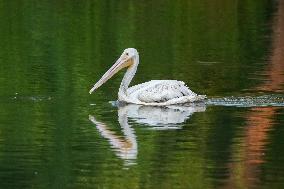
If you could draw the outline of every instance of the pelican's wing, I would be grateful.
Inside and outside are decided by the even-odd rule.
[[[142,102],[149,103],[159,103],[168,101],[177,98],[185,96],[198,96],[188,88],[182,81],[170,80],[153,80],[148,82],[134,86],[130,88],[129,88],[128,92],[131,96],[135,96],[136,98]]]

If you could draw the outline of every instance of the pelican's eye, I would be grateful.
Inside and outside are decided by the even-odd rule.
[[[129,54],[130,53],[126,53],[127,57]]]

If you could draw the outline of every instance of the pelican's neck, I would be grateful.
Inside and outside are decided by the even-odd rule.
[[[133,57],[133,64],[130,66],[129,67],[126,72],[124,76],[119,89],[119,93],[121,93],[127,96],[127,93],[126,93],[130,83],[134,76],[136,72],[139,62],[139,56],[137,53],[137,55]]]

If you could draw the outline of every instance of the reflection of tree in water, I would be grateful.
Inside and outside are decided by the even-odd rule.
[[[128,118],[136,122],[150,127],[154,129],[177,129],[182,128],[180,124],[184,122],[195,112],[202,112],[206,110],[205,104],[200,104],[197,106],[174,106],[162,107],[144,106],[132,104],[122,106],[118,106],[118,120],[122,130],[124,137],[119,136],[118,134],[110,130],[107,125],[103,123],[96,120],[95,117],[90,115],[89,118],[96,126],[102,136],[107,139],[114,150],[117,156],[125,161],[125,165],[130,165],[135,164],[135,160],[137,159],[138,147],[135,132],[133,128],[128,124]]]
[[[267,69],[264,74],[267,76],[266,81],[265,83],[258,87],[260,89],[264,91],[275,92],[283,92],[284,88],[284,5],[283,1],[279,1],[277,14],[276,15],[274,20],[273,33],[274,31],[273,40],[273,49],[270,61],[270,63],[267,68]]]
[[[252,108],[250,113],[246,116],[247,122],[247,128],[245,133],[245,137],[243,141],[244,145],[239,145],[244,147],[236,152],[241,154],[243,158],[243,162],[234,163],[230,163],[229,166],[231,170],[230,177],[226,186],[228,188],[233,188],[240,185],[238,185],[238,180],[243,180],[241,183],[246,187],[254,185],[254,184],[259,181],[253,178],[259,178],[259,171],[260,167],[265,161],[265,146],[267,145],[268,133],[274,125],[273,118],[279,108],[277,107],[261,107],[259,108]],[[284,2],[279,0],[278,9],[277,13],[275,17],[273,31],[273,48],[271,56],[270,62],[265,73],[267,80],[261,85],[257,88],[264,91],[273,92],[283,92],[284,76],[284,15]]]

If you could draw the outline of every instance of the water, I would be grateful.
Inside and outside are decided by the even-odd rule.
[[[0,1],[0,149],[0,188],[255,188],[284,188],[284,154],[283,131],[284,115],[283,100],[284,82],[283,51],[284,25],[283,21],[284,5],[282,1],[168,1],[140,2],[124,1],[16,1]],[[92,95],[88,94],[89,89],[112,64],[126,47],[134,47],[139,50],[141,62],[132,85],[154,79],[175,79],[184,81],[194,92],[208,95],[208,100],[203,103],[183,107],[175,106],[160,108],[131,105],[119,106],[115,102],[118,88],[124,72],[120,72]]]

